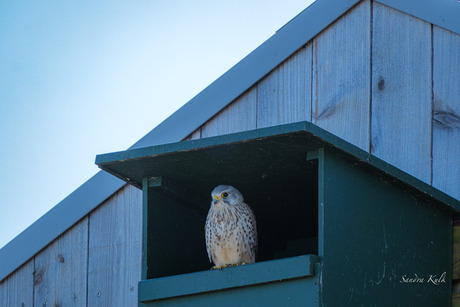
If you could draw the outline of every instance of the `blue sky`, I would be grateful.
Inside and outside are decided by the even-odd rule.
[[[192,1],[167,0],[133,1],[31,1],[0,1],[0,244],[0,248],[12,239],[98,171],[94,161],[96,154],[125,150],[248,54],[309,5],[312,0]]]

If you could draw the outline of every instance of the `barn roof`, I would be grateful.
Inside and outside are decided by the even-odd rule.
[[[270,38],[242,60],[133,145],[130,149],[138,148],[180,141],[186,137],[261,79],[337,19],[361,1],[357,0],[318,0],[311,5],[280,29]],[[0,281],[18,268],[51,242],[107,199],[126,183],[105,172],[100,171],[35,222],[0,250]],[[377,0],[381,3],[456,33],[460,34],[460,4],[454,0],[437,1],[433,0]]]

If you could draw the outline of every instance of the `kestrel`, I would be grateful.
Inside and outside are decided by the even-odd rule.
[[[206,247],[210,262],[215,264],[214,268],[219,268],[236,265],[255,263],[258,241],[255,216],[250,207],[245,203],[242,195],[237,189],[232,186],[226,185],[219,185],[211,192],[212,200],[210,208],[208,213],[205,227]]]

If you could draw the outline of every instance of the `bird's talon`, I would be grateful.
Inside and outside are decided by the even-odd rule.
[[[215,269],[223,270],[221,269],[227,267],[230,265],[225,265],[219,266],[215,265],[217,266],[214,266],[210,269],[213,270],[217,270]]]
[[[217,269],[222,270],[224,268],[230,267],[234,267],[242,265],[247,265],[245,264],[247,263],[243,262],[239,264],[238,263],[232,264],[227,264],[219,266],[216,266],[218,265],[212,267],[211,270],[215,270]]]

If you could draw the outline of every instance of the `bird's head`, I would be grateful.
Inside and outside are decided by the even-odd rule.
[[[212,204],[217,207],[226,206],[224,205],[230,206],[239,204],[243,202],[244,200],[242,195],[237,189],[232,186],[226,185],[220,185],[215,188],[214,189],[211,194],[212,198]]]

